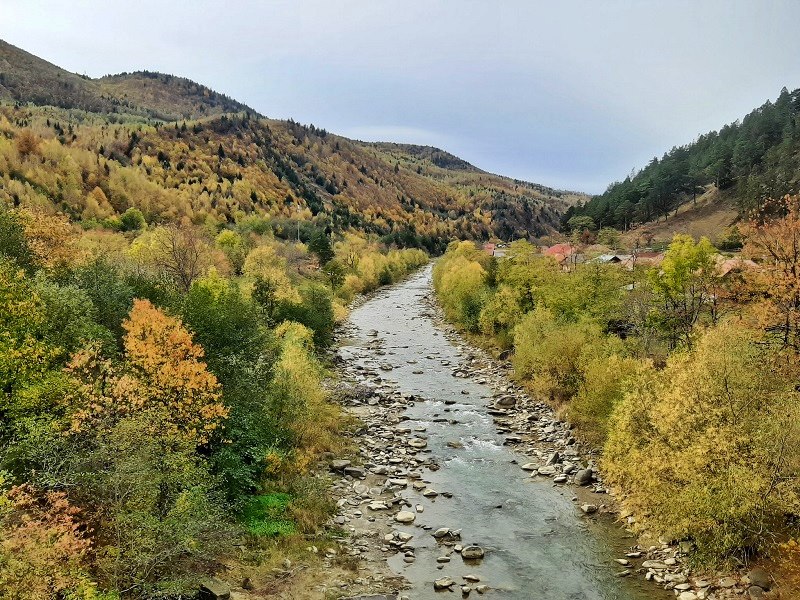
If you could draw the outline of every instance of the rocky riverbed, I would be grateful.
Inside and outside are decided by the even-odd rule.
[[[402,284],[380,292],[355,309],[339,336],[338,365],[342,403],[362,424],[354,435],[358,456],[330,460],[338,509],[334,524],[348,537],[344,553],[358,564],[358,577],[349,588],[413,600],[437,597],[448,590],[464,597],[622,599],[669,598],[691,599],[759,596],[768,586],[768,577],[761,577],[759,589],[746,577],[705,579],[694,577],[683,561],[685,548],[662,543],[640,547],[632,535],[615,522],[614,504],[603,484],[591,451],[581,446],[567,423],[558,420],[549,406],[528,396],[510,380],[510,366],[469,345],[442,320],[432,296],[429,267]]]

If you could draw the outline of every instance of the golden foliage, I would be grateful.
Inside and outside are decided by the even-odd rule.
[[[202,360],[204,350],[192,341],[192,337],[177,319],[169,317],[146,300],[135,300],[129,318],[122,324],[126,332],[124,342],[126,363],[119,370],[100,356],[94,347],[76,353],[68,368],[82,382],[80,395],[85,406],[74,414],[73,430],[81,430],[88,423],[96,423],[108,417],[116,418],[146,410],[159,411],[168,430],[180,432],[198,444],[206,443],[227,417],[228,411],[221,401],[221,386]]]
[[[313,354],[313,331],[297,323],[285,322],[276,328],[275,333],[281,345],[280,356],[275,365],[272,386],[272,394],[274,409],[279,421],[289,427],[296,437],[292,469],[301,472],[306,471],[322,452],[336,449],[341,442],[336,435],[339,418],[339,407],[327,401],[327,396],[321,384],[323,371]]]
[[[78,247],[79,234],[66,216],[49,214],[41,210],[20,208],[14,213],[23,225],[28,245],[35,256],[38,263],[48,269],[56,269],[62,267],[73,267],[81,264],[87,257],[86,253]]]
[[[613,416],[603,461],[607,479],[626,495],[626,504],[638,515],[648,515],[645,524],[671,539],[693,538],[707,557],[719,558],[741,548],[759,548],[768,541],[763,534],[780,526],[782,515],[800,509],[794,474],[800,466],[800,455],[795,441],[800,435],[800,398],[794,388],[773,373],[769,356],[753,334],[735,323],[726,322],[703,333],[694,350],[673,354],[662,373],[647,368],[631,384],[631,388]]]
[[[94,597],[95,587],[87,575],[85,563],[92,546],[91,541],[85,536],[85,528],[79,519],[79,510],[70,504],[63,492],[40,492],[28,485],[14,487],[6,493],[0,493],[0,598],[19,600],[55,600],[66,597],[87,600]]]

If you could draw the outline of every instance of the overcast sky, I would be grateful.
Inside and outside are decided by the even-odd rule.
[[[225,1],[79,0],[65,1],[0,0],[0,37],[66,69],[91,76],[146,69],[186,76],[238,99],[271,118],[293,118],[349,137],[437,145],[487,170],[562,188],[599,192],[658,154],[740,117],[786,88],[800,88],[800,1],[736,0],[539,2],[510,0],[353,0]]]

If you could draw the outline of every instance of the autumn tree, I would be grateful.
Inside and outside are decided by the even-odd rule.
[[[637,377],[629,382],[627,394],[612,416],[604,457],[604,471],[608,482],[618,487],[628,508],[641,517],[640,524],[669,539],[691,539],[698,545],[701,555],[713,562],[735,556],[743,557],[761,548],[786,524],[785,517],[800,510],[797,483],[800,398],[792,382],[776,373],[772,354],[757,331],[750,331],[738,321],[729,320],[702,332],[692,349],[673,354],[661,372],[644,365]]]
[[[34,255],[37,265],[51,270],[60,269],[81,264],[86,259],[86,254],[77,244],[79,238],[76,228],[65,215],[52,214],[36,209],[26,209],[22,208],[14,211],[15,216],[22,225],[29,250]]]
[[[203,274],[209,263],[208,246],[199,231],[191,226],[183,224],[166,227],[157,239],[156,265],[172,279],[183,292],[187,292],[193,281]]]
[[[199,444],[207,443],[214,431],[220,427],[228,412],[221,400],[221,388],[215,376],[207,370],[203,357],[203,349],[192,340],[192,336],[183,326],[179,320],[166,315],[147,300],[135,300],[129,318],[122,324],[126,334],[124,339],[125,361],[121,366],[114,365],[99,354],[95,346],[76,353],[68,367],[82,382],[81,389],[85,407],[76,413],[73,429],[80,430],[88,423],[134,414],[141,411],[158,412],[168,430],[180,432],[189,439]]]
[[[240,234],[227,228],[218,234],[215,241],[218,248],[220,248],[232,266],[234,274],[241,275],[243,270],[245,260],[249,249],[247,244]]]
[[[29,129],[26,128],[19,131],[14,140],[18,151],[21,157],[26,158],[30,155],[38,152],[41,140],[38,136]]]
[[[713,308],[713,288],[715,276],[714,248],[706,237],[696,243],[690,235],[678,234],[673,238],[664,257],[660,270],[653,270],[650,275],[650,281],[655,297],[656,303],[654,315],[672,348],[682,343],[688,346],[692,344],[692,329],[706,310],[714,319],[716,315],[709,309]]]
[[[761,324],[783,349],[791,349],[794,354],[800,354],[800,196],[786,196],[781,200],[768,203],[763,211],[755,215],[744,229],[746,241],[744,251],[748,254],[763,260],[761,268],[751,273],[750,282],[753,291],[763,299],[758,316]]]
[[[92,545],[85,527],[81,522],[79,510],[71,505],[63,492],[37,490],[29,485],[21,485],[0,493],[0,599],[31,600],[55,600],[61,598],[88,599],[94,597],[94,584],[87,575],[86,562]],[[4,482],[0,472],[0,485]]]

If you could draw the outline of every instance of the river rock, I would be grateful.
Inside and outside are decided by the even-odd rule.
[[[647,560],[642,563],[642,567],[646,569],[661,570],[665,570],[669,567],[665,563],[655,560]]]
[[[754,568],[747,575],[752,585],[757,586],[768,592],[772,586],[772,579],[767,571],[761,568]]]
[[[557,469],[553,466],[540,466],[537,471],[538,475],[547,476],[551,476],[555,474]]]
[[[450,589],[454,584],[455,586],[455,581],[449,577],[443,577],[434,581],[434,589],[438,591],[439,590],[446,590]]]
[[[415,519],[415,514],[409,511],[399,511],[394,517],[395,521],[406,524],[412,523]]]
[[[474,545],[463,547],[461,553],[462,559],[467,560],[476,560],[484,558],[485,552],[482,547]]]
[[[475,589],[479,594],[483,594],[487,592],[489,590],[489,586],[485,584],[482,584],[477,586],[476,585]]]
[[[362,479],[366,476],[366,472],[363,468],[357,467],[347,466],[344,470],[345,475],[348,475],[352,477]]]
[[[200,587],[198,596],[200,600],[229,600],[231,594],[229,586],[225,583],[215,578],[203,583]]]
[[[351,461],[344,459],[339,459],[331,461],[331,468],[335,471],[342,471],[347,467],[351,465]]]
[[[450,532],[450,528],[444,527],[438,529],[431,534],[434,538],[439,539],[445,538],[445,537],[449,536]]]
[[[521,468],[526,471],[535,471],[538,469],[539,465],[536,463],[527,463],[523,465],[522,464]]]
[[[413,438],[408,441],[408,445],[414,448],[419,449],[424,449],[427,445],[427,441],[423,439],[419,438]]]
[[[581,486],[585,486],[590,484],[592,480],[592,471],[589,469],[583,469],[578,471],[575,475],[575,483]]]
[[[585,504],[580,507],[582,512],[585,514],[592,514],[597,512],[598,508],[596,505],[590,504]]]
[[[759,599],[764,598],[764,591],[761,587],[753,585],[748,588],[747,592],[750,599]]]
[[[561,457],[559,453],[557,452],[553,452],[548,458],[545,466],[549,466],[559,464],[561,461]]]
[[[685,592],[681,592],[678,596],[678,600],[697,600],[698,598],[697,594],[693,592],[689,591],[683,591]]]

